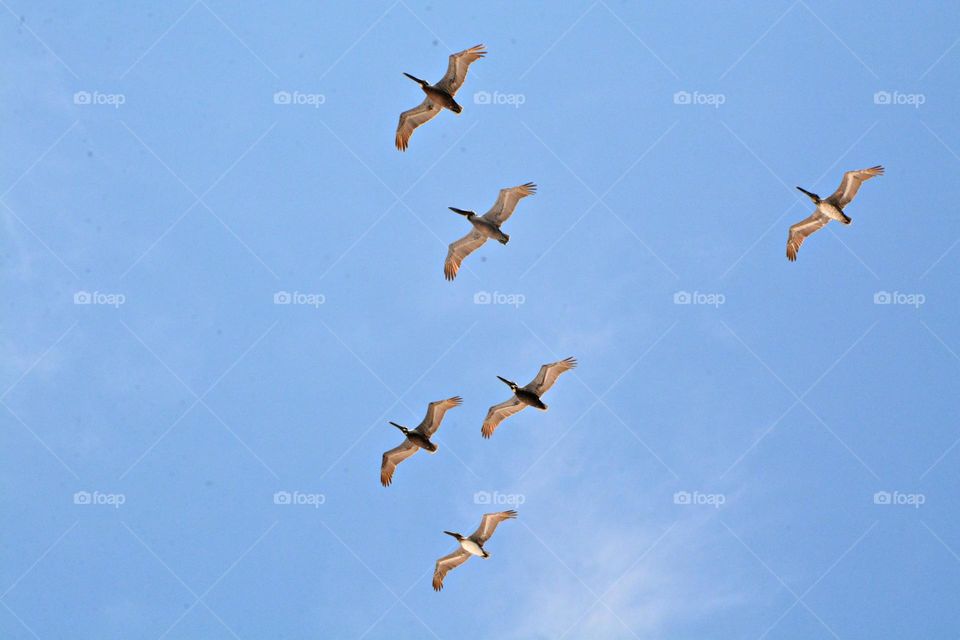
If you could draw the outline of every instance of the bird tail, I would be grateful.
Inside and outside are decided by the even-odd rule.
[[[502,234],[502,238],[498,239],[501,243],[505,245],[509,242],[510,236],[506,234]]]
[[[841,210],[842,222],[844,225],[848,225],[852,223],[852,219],[843,212]]]
[[[451,103],[450,110],[458,114],[462,112],[462,106],[457,103],[456,101],[451,99]]]

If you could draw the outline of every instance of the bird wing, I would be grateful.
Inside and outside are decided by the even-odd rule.
[[[815,212],[805,219],[793,225],[789,228],[786,252],[788,260],[792,262],[796,260],[798,251],[806,238],[813,233],[820,229],[828,223],[830,218],[816,210]]]
[[[838,188],[827,200],[842,209],[853,200],[862,183],[870,178],[884,174],[884,168],[879,165],[870,168],[846,172]]]
[[[500,522],[517,517],[517,511],[513,510],[483,514],[480,526],[469,538],[473,540],[482,546],[492,535]]]
[[[447,410],[462,404],[462,397],[457,396],[444,400],[432,402],[428,405],[426,416],[416,430],[429,438],[437,431]]]
[[[454,280],[459,270],[463,260],[471,253],[484,244],[487,238],[477,231],[472,229],[468,234],[449,245],[448,252],[444,265],[444,273],[447,280]]]
[[[448,69],[443,77],[436,85],[439,88],[454,96],[465,80],[470,64],[482,57],[487,53],[482,43],[466,50],[449,55]]]
[[[514,396],[507,400],[490,408],[486,417],[483,423],[481,433],[484,438],[490,438],[496,429],[502,421],[522,410],[525,406],[521,401]]]
[[[390,485],[392,481],[392,477],[398,464],[411,456],[417,451],[418,447],[408,440],[406,438],[403,443],[383,454],[381,468],[381,484],[386,487]]]
[[[470,554],[461,547],[449,554],[437,560],[433,577],[432,584],[435,591],[440,591],[443,587],[443,581],[446,574],[451,570],[461,565],[469,559]]]
[[[570,357],[563,360],[547,364],[542,365],[537,375],[525,388],[538,396],[542,395],[552,387],[559,375],[577,366],[576,358]]]
[[[435,117],[441,109],[431,101],[428,97],[416,107],[403,112],[400,116],[396,133],[395,142],[397,149],[405,151],[408,146],[410,137],[415,129]]]
[[[483,217],[498,226],[507,220],[512,214],[517,204],[521,198],[532,195],[536,192],[536,184],[529,182],[519,186],[509,188],[501,189],[494,205]]]

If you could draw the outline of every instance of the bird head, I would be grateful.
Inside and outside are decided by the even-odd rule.
[[[498,379],[511,388],[512,391],[516,391],[518,389],[518,385],[516,383],[502,377],[498,376],[497,377]]]
[[[389,424],[397,428],[403,433],[406,435],[409,431],[408,428],[393,422],[389,422]]]
[[[447,207],[452,211],[468,218],[468,219],[476,215],[473,211],[459,209],[454,207]]]
[[[458,541],[462,539],[463,537],[461,534],[453,532],[447,531],[443,531],[444,534],[451,536],[458,540]]]
[[[428,84],[427,82],[412,75],[408,73],[404,72],[403,73],[404,75],[415,82],[419,84],[423,87],[427,86]]]
[[[797,189],[809,197],[815,204],[819,204],[821,202],[821,198],[816,194],[808,191],[798,186]]]

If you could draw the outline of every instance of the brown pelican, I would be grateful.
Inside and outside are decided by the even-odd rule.
[[[505,245],[509,240],[509,236],[501,231],[500,227],[512,214],[520,199],[536,193],[536,184],[529,182],[519,186],[501,189],[496,201],[490,210],[481,216],[472,211],[448,207],[453,211],[466,217],[474,229],[463,237],[449,245],[448,252],[444,265],[444,273],[447,280],[454,280],[462,262],[467,256],[484,244],[489,237]]]
[[[401,444],[383,454],[381,468],[381,484],[386,487],[391,484],[393,474],[398,464],[413,455],[419,449],[424,449],[432,454],[438,450],[438,446],[429,439],[437,431],[447,410],[461,404],[462,400],[458,395],[448,399],[429,403],[425,417],[419,426],[412,430],[393,422],[388,423],[400,430],[407,437]]]
[[[419,84],[426,96],[423,102],[417,106],[404,112],[400,116],[395,140],[396,148],[404,152],[408,146],[410,137],[415,129],[433,118],[444,108],[458,114],[462,111],[462,107],[453,98],[464,82],[470,64],[485,55],[484,45],[482,44],[449,56],[448,68],[442,79],[434,85],[404,72],[407,77]]]
[[[807,218],[791,226],[788,235],[786,254],[789,261],[796,261],[797,253],[806,238],[823,227],[832,219],[840,222],[845,225],[849,225],[853,220],[843,212],[844,207],[853,200],[862,182],[876,176],[884,175],[884,168],[878,165],[871,168],[846,172],[838,189],[826,199],[822,199],[816,194],[799,187],[796,188],[807,195],[816,205],[816,210]]]
[[[560,374],[573,368],[577,365],[577,361],[571,357],[552,363],[542,365],[537,375],[530,383],[523,387],[519,387],[516,383],[499,376],[500,380],[509,386],[514,393],[513,397],[501,403],[490,408],[482,426],[482,436],[489,439],[495,430],[502,421],[530,405],[545,412],[548,408],[539,397],[551,388]]]
[[[442,532],[453,537],[459,542],[459,548],[453,552],[437,560],[432,584],[435,591],[440,591],[443,587],[443,581],[446,574],[469,559],[471,555],[489,559],[490,555],[484,548],[484,544],[493,534],[499,523],[505,520],[515,518],[518,513],[514,510],[484,514],[479,527],[474,533],[467,537],[455,532],[446,531]]]

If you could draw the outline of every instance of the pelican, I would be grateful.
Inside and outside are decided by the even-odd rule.
[[[457,396],[444,400],[432,402],[428,405],[426,415],[418,427],[412,430],[393,422],[388,423],[400,430],[405,435],[405,440],[399,445],[383,454],[381,468],[381,484],[385,487],[391,484],[393,474],[398,464],[413,455],[417,450],[422,448],[433,454],[438,450],[438,446],[429,439],[437,431],[447,410],[462,404],[462,398]]]
[[[815,212],[805,219],[791,226],[788,235],[786,254],[789,261],[796,261],[798,251],[806,238],[823,227],[831,220],[835,220],[845,225],[849,225],[853,220],[844,213],[843,209],[853,200],[862,183],[870,178],[884,174],[884,168],[879,165],[870,168],[846,172],[837,190],[826,199],[822,199],[816,194],[799,187],[797,189],[808,196],[816,206]]]
[[[437,560],[432,584],[435,591],[440,591],[443,587],[443,581],[446,573],[467,561],[471,555],[481,557],[485,559],[491,556],[484,548],[484,544],[493,534],[499,523],[508,519],[516,518],[517,513],[514,509],[506,511],[484,514],[480,525],[476,531],[468,537],[454,532],[446,531],[442,532],[453,537],[459,542],[459,548],[453,552]]]
[[[445,278],[450,281],[454,280],[464,259],[470,254],[484,244],[489,237],[505,245],[509,240],[509,236],[501,231],[500,227],[512,214],[520,199],[535,193],[537,188],[534,183],[529,182],[519,186],[501,189],[496,201],[490,210],[481,216],[472,211],[449,207],[454,212],[464,216],[473,225],[473,230],[463,237],[449,245],[448,252],[444,265]]]
[[[560,361],[542,365],[537,375],[530,383],[523,387],[519,387],[516,383],[499,376],[496,377],[511,388],[515,396],[497,405],[491,406],[483,423],[481,433],[484,438],[490,438],[495,430],[502,421],[529,406],[545,411],[549,408],[543,403],[540,397],[551,388],[559,376],[577,365],[577,361],[571,357]]]
[[[434,85],[405,72],[404,75],[419,84],[426,96],[423,102],[416,107],[401,113],[396,133],[395,143],[398,150],[405,151],[414,130],[433,118],[444,108],[458,114],[462,111],[462,107],[453,98],[464,82],[470,64],[482,57],[487,53],[482,44],[449,56],[448,68],[442,79]]]

